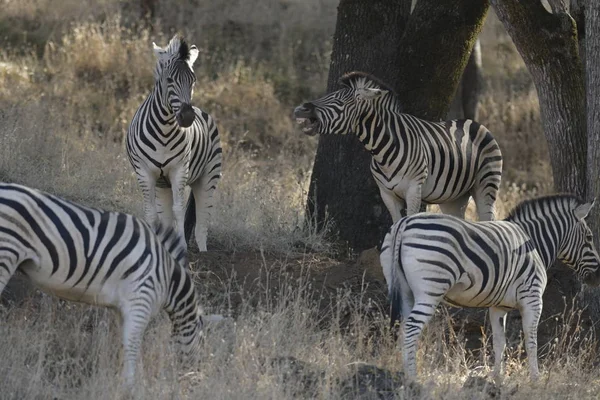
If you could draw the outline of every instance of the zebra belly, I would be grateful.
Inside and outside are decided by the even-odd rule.
[[[35,286],[45,292],[66,300],[98,305],[105,306],[117,306],[119,298],[116,285],[112,284],[110,281],[103,285],[96,283],[92,283],[88,288],[86,284],[88,279],[84,278],[80,284],[73,286],[74,280],[72,279],[67,282],[63,282],[58,276],[51,276],[44,268],[38,268],[31,262],[20,265],[20,270],[30,279]]]
[[[476,291],[471,289],[467,290],[459,285],[455,285],[444,297],[444,302],[450,305],[463,308],[485,308],[494,307],[509,308],[511,309],[516,308],[516,299],[511,296],[507,296],[496,298],[493,293],[485,291],[478,295]]]
[[[437,181],[437,175],[429,175],[422,188],[422,200],[427,203],[432,204],[438,204],[448,202],[462,197],[468,194],[472,187],[473,187],[474,179],[467,180],[464,184],[462,183],[455,185],[451,182],[450,182],[445,189],[445,182],[442,177]]]

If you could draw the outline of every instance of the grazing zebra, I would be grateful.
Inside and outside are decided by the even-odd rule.
[[[139,355],[143,334],[150,319],[162,309],[167,310],[173,325],[173,335],[180,348],[184,360],[195,361],[202,336],[203,321],[193,282],[186,269],[186,245],[172,227],[164,228],[159,224],[155,232],[146,222],[131,215],[88,208],[21,185],[0,183],[0,294],[15,271],[19,270],[41,289],[64,299],[115,308],[119,311],[122,319],[124,358],[122,374],[127,387],[134,383],[136,361]]]
[[[459,307],[474,307],[489,308],[495,356],[494,374],[500,375],[505,342],[505,324],[507,311],[517,308],[521,314],[531,378],[538,378],[537,349],[537,328],[542,308],[542,295],[547,282],[546,271],[557,258],[575,270],[588,285],[600,284],[600,262],[593,243],[592,233],[584,221],[594,203],[584,203],[572,195],[554,195],[521,202],[504,221],[470,222],[443,214],[421,213],[403,218],[392,226],[384,240],[380,260],[389,290],[392,324],[404,317],[404,345],[403,356],[405,373],[412,377],[416,376],[416,347],[419,336],[440,302]]]
[[[213,205],[213,195],[221,175],[222,151],[218,132],[215,122],[207,113],[190,104],[196,79],[193,66],[199,52],[195,45],[190,46],[181,35],[175,35],[164,49],[153,43],[157,60],[154,72],[155,85],[152,91],[137,110],[129,127],[126,143],[128,157],[136,173],[139,185],[143,193],[145,219],[152,225],[158,217],[157,200],[162,207],[161,220],[170,225],[175,221],[180,233],[188,242],[195,225],[195,236],[200,251],[206,251],[208,221]],[[186,185],[191,185],[191,192],[184,218],[184,198]]]
[[[494,220],[494,206],[501,179],[502,157],[498,144],[489,131],[482,125],[469,119],[440,122],[429,122],[401,112],[401,105],[396,95],[376,78],[361,72],[345,74],[340,80],[342,88],[319,99],[298,106],[294,112],[296,120],[306,135],[354,133],[372,155],[371,171],[379,188],[382,199],[395,222],[405,214],[412,215],[418,212],[422,201],[429,204],[438,204],[442,212],[463,218],[469,198],[473,195],[480,221]]]

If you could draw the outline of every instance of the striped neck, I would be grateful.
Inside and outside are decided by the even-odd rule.
[[[364,146],[372,155],[377,162],[381,164],[387,164],[388,154],[397,153],[397,147],[403,148],[407,148],[407,134],[398,101],[392,94],[387,94],[382,98],[371,106],[357,112],[356,135]]]
[[[153,115],[162,126],[172,126],[177,124],[175,114],[169,104],[166,94],[166,90],[162,87],[163,83],[159,80],[157,80],[154,87],[147,100],[151,105]]]
[[[524,202],[517,206],[505,220],[515,223],[521,227],[531,239],[541,258],[547,270],[554,262],[560,253],[572,224],[569,217],[570,211],[566,203],[570,199],[561,199],[559,198],[554,201],[546,199],[528,201]]]

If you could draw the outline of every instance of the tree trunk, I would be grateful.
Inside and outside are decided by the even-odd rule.
[[[320,137],[312,174],[307,203],[308,214],[321,230],[326,221],[331,220],[341,239],[347,241],[351,247],[368,248],[378,243],[385,231],[392,223],[391,218],[380,198],[378,190],[369,168],[371,156],[356,138],[333,135]],[[336,91],[338,78],[346,72],[357,70],[369,72],[383,80],[390,80],[396,72],[395,56],[404,28],[406,8],[402,1],[388,0],[340,0],[328,79],[327,92]]]
[[[438,120],[445,119],[456,90],[488,11],[489,3],[485,0],[439,0],[434,2],[428,1],[418,1],[409,19],[396,56],[397,71],[395,79],[387,82],[398,92],[404,112],[429,120]]]
[[[586,99],[584,71],[579,52],[577,25],[561,3],[555,0],[548,2],[554,13],[545,10],[540,1],[501,0],[491,0],[493,7],[516,46],[532,76],[539,98],[542,123],[548,145],[553,173],[555,190],[559,192],[569,192],[585,198],[587,189],[586,169],[587,155]],[[571,270],[557,262],[555,266],[548,271],[548,283],[543,298],[544,306],[539,331],[539,345],[542,345],[553,337],[557,324],[551,316],[564,317],[565,302],[569,309],[581,286]],[[568,321],[564,319],[558,326]]]
[[[439,0],[435,2],[418,1],[410,17],[406,21],[407,3],[395,0],[340,0],[327,89],[330,93],[337,88],[337,80],[343,73],[359,70],[370,73],[386,82],[398,92],[405,111],[420,117],[435,120],[445,117],[475,40],[481,29],[488,7],[487,0]],[[355,250],[363,250],[379,244],[392,223],[391,218],[380,197],[379,192],[369,169],[371,157],[356,137],[320,136],[310,185],[307,212],[311,220],[322,228],[327,216],[342,240]]]
[[[516,46],[532,76],[538,93],[542,123],[548,144],[554,178],[555,190],[574,193],[584,197],[586,189],[586,142],[585,87],[578,47],[578,39],[576,23],[568,13],[559,11],[555,14],[548,12],[539,1],[499,0],[490,0],[496,12]]]
[[[469,58],[450,108],[447,119],[461,119],[466,118],[478,121],[478,107],[483,89],[482,63],[481,58],[481,48],[479,39],[477,39]]]
[[[589,1],[586,6],[585,13],[586,78],[587,110],[587,195],[588,199],[596,198],[596,205],[591,211],[587,221],[594,235],[594,241],[597,247],[600,245],[600,1]],[[600,314],[600,306],[598,296],[587,296],[586,300],[596,315]]]

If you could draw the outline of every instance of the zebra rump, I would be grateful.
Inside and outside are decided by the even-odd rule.
[[[392,225],[383,242],[380,260],[387,284],[391,309],[390,320],[392,327],[401,320],[404,337],[403,356],[405,373],[410,377],[416,376],[416,351],[418,338],[440,303],[461,307],[489,309],[495,356],[494,372],[499,375],[502,370],[502,360],[505,344],[505,330],[506,315],[509,310],[518,309],[521,315],[525,342],[532,379],[537,379],[539,373],[537,361],[537,329],[542,309],[542,297],[547,281],[547,271],[558,258],[577,273],[586,285],[595,286],[600,285],[600,260],[594,245],[592,233],[585,220],[595,202],[587,203],[572,195],[551,195],[521,202],[504,220],[472,222],[448,215],[432,213],[420,213],[402,218]]]
[[[400,261],[397,257],[397,251],[400,247],[401,243],[397,242],[396,238],[398,229],[386,233],[381,249],[380,262],[383,269],[384,276],[388,284],[388,294],[390,305],[390,327],[394,340],[398,339],[397,329],[397,325],[401,323],[402,317],[402,301],[401,290],[398,273],[403,274],[403,269]],[[393,267],[398,265],[398,269]]]

